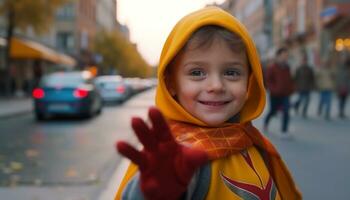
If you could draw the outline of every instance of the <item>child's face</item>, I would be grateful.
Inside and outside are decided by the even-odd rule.
[[[172,96],[176,96],[177,101],[192,115],[209,125],[214,126],[222,124],[238,113],[244,105],[246,98],[249,71],[247,58],[245,53],[234,53],[221,39],[215,39],[210,47],[206,48],[199,48],[192,50],[186,50],[183,54],[179,56],[175,63],[172,75],[175,79],[171,79],[169,84],[169,90]]]

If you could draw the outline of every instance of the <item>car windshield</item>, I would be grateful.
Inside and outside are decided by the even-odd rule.
[[[80,73],[69,74],[65,73],[58,73],[60,74],[56,74],[45,77],[42,81],[42,86],[51,87],[58,87],[56,86],[63,87],[75,87],[86,82],[86,81]]]
[[[100,81],[102,80],[98,81],[97,80],[97,85],[102,88],[109,89],[114,88],[122,84],[123,83],[119,80],[106,80]]]

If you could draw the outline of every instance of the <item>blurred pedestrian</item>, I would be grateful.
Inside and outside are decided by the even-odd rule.
[[[338,105],[338,110],[339,108],[338,114],[340,118],[344,118],[346,117],[345,112],[347,98],[349,94],[350,86],[350,58],[347,58],[339,67],[337,70],[336,77],[336,91],[338,99],[339,104]]]
[[[268,57],[268,58],[261,62],[262,69],[263,75],[264,84],[265,88],[267,87],[266,82],[266,75],[268,67],[272,65],[274,63],[274,59],[270,57]]]
[[[298,113],[299,113],[299,108],[302,107],[302,116],[307,119],[307,113],[310,100],[310,94],[313,89],[314,89],[315,85],[315,78],[314,71],[312,67],[308,65],[307,55],[303,53],[301,64],[297,69],[294,78],[295,83],[296,87],[296,91],[298,92],[298,97],[296,101],[293,106],[294,110]]]
[[[294,91],[294,82],[290,70],[290,68],[287,62],[288,60],[288,50],[283,47],[278,49],[276,53],[276,59],[275,63],[268,67],[266,74],[266,81],[267,87],[270,92],[270,109],[264,121],[264,130],[268,131],[268,126],[271,119],[277,112],[277,111],[281,110],[283,114],[282,119],[281,136],[286,138],[290,137],[288,132],[289,120],[290,96]]]
[[[325,115],[323,116],[326,120],[330,120],[331,109],[332,97],[332,93],[335,88],[335,75],[331,59],[327,59],[327,60],[323,62],[321,68],[316,71],[316,81],[317,87],[319,91],[319,102],[317,112],[319,116]]]

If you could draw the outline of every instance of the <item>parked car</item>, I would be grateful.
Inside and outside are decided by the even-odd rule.
[[[105,76],[100,76],[96,78],[95,82],[101,94],[103,101],[109,103],[113,102],[117,103],[121,103],[125,101],[131,96],[132,92],[131,87],[126,84],[121,76],[115,75],[107,75]]]
[[[134,78],[128,77],[126,78],[124,78],[126,84],[128,85],[130,85],[128,86],[132,88],[132,93],[135,94],[136,94],[144,90],[145,88],[145,87],[142,83],[142,82],[141,78],[133,77]]]
[[[57,72],[43,77],[40,82],[38,87],[33,90],[32,94],[34,101],[34,109],[35,115],[38,120],[42,120],[51,115],[74,115],[90,117],[101,112],[103,106],[101,97],[93,81],[93,78],[90,72],[86,71],[81,71],[77,72]]]

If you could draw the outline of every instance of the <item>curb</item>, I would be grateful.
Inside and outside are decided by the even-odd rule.
[[[14,112],[4,113],[0,114],[0,119],[4,119],[16,117],[21,115],[28,114],[32,112],[32,109],[28,110],[26,110]]]
[[[111,178],[108,183],[105,190],[102,191],[98,198],[98,200],[114,199],[118,188],[119,188],[121,182],[128,167],[130,163],[129,159],[123,158],[119,166],[116,170],[114,174],[112,174]]]

